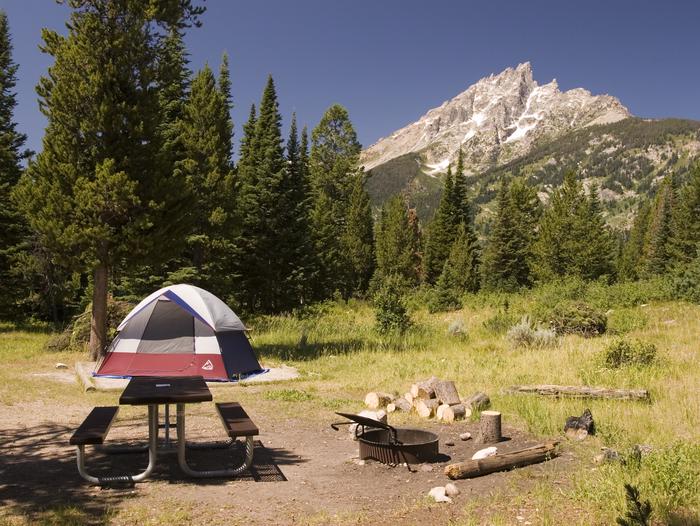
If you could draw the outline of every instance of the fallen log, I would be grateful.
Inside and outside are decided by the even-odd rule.
[[[508,453],[500,454],[477,460],[470,460],[446,466],[444,472],[451,480],[477,477],[500,471],[508,470],[545,461],[555,457],[557,454],[556,447],[559,442],[549,442],[532,447]]]
[[[453,381],[446,380],[436,382],[433,387],[435,392],[435,397],[444,404],[450,405],[460,404],[461,402],[457,389]]]
[[[539,385],[516,385],[508,388],[505,392],[513,394],[535,394],[545,396],[563,397],[586,398],[627,400],[638,400],[649,401],[650,397],[648,391],[644,389],[619,389],[599,387],[581,386]]]
[[[391,394],[380,392],[368,392],[365,398],[365,405],[370,409],[377,409],[385,407],[392,402],[394,398]]]
[[[91,373],[87,371],[80,367],[76,367],[75,370],[76,373],[83,386],[85,392],[91,392],[96,390],[96,386],[92,379]]]
[[[439,405],[438,399],[417,399],[414,404],[415,409],[419,416],[423,418],[428,418],[433,417]]]

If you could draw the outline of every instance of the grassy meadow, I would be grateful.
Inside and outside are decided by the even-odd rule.
[[[374,310],[364,301],[328,302],[295,316],[266,316],[247,320],[254,345],[265,365],[287,364],[298,368],[302,377],[292,382],[241,387],[239,398],[322,422],[332,421],[332,410],[360,411],[364,394],[371,389],[403,394],[413,382],[433,375],[454,380],[463,396],[479,390],[490,394],[493,407],[503,412],[505,425],[515,426],[538,437],[560,437],[565,419],[590,407],[598,433],[578,444],[565,443],[576,459],[563,481],[561,473],[553,473],[535,481],[528,495],[494,494],[476,510],[473,505],[465,506],[460,524],[514,524],[515,503],[538,510],[539,524],[558,524],[571,512],[582,513],[572,524],[611,524],[625,509],[624,482],[633,483],[652,505],[655,524],[699,524],[700,513],[700,306],[663,300],[652,285],[597,286],[539,289],[524,295],[495,296],[481,295],[468,298],[462,310],[429,315],[419,294],[409,300],[413,325],[404,335],[380,336],[374,329]],[[0,401],[5,406],[41,399],[47,404],[71,404],[83,396],[79,387],[26,376],[29,371],[51,370],[56,362],[71,363],[84,357],[79,353],[53,353],[43,350],[50,333],[45,327],[19,327],[8,324],[0,326]],[[572,335],[559,338],[556,345],[544,348],[515,348],[506,337],[507,328],[525,314],[535,316],[562,295],[584,294],[587,302],[607,310],[608,332],[593,339]],[[502,393],[510,384],[566,384],[649,389],[652,403],[559,399]],[[610,368],[605,363],[605,349],[616,337],[653,343],[658,351],[651,365]],[[620,452],[624,461],[596,465],[591,461],[604,445]],[[640,459],[628,453],[636,443],[652,446],[652,452]],[[392,415],[394,422],[417,422],[416,416]],[[111,394],[95,394],[92,403],[115,397]],[[511,473],[514,480],[528,475],[522,470]]]

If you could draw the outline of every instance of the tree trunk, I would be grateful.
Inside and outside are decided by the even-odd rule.
[[[518,467],[541,462],[547,460],[556,456],[556,450],[557,442],[551,442],[504,454],[497,454],[493,456],[476,460],[471,460],[449,465],[445,467],[445,474],[451,479],[460,479],[476,477],[499,471],[512,469]]]
[[[94,277],[92,301],[91,324],[89,347],[92,360],[97,360],[103,356],[107,345],[107,304],[108,282],[108,269],[107,265],[100,262],[94,271]]]

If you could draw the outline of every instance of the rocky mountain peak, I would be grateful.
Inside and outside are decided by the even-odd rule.
[[[630,113],[616,98],[606,95],[596,96],[584,89],[578,88],[563,92],[559,90],[556,80],[540,86],[534,78],[530,62],[526,62],[483,78],[455,97],[428,112],[417,121],[380,140],[363,152],[362,160],[367,171],[408,153],[419,153],[423,162],[423,169],[429,176],[444,172],[448,164],[455,162],[460,147],[465,155],[467,169],[476,172],[508,161],[529,151],[535,145],[588,125],[609,123],[629,117]]]

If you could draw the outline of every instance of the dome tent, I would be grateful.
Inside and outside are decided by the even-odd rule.
[[[221,300],[206,290],[191,285],[179,284],[160,289],[144,299],[126,316],[117,329],[118,333],[110,345],[105,356],[97,368],[94,376],[119,377],[144,376],[202,376],[209,381],[227,381],[263,372],[245,333],[246,327],[234,312]]]

